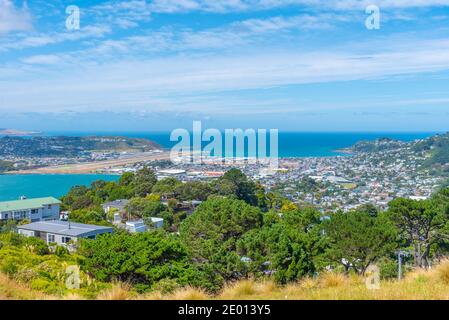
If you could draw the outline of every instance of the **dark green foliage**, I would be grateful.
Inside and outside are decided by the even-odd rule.
[[[394,226],[385,216],[375,216],[370,212],[356,210],[345,213],[340,211],[330,215],[330,219],[325,222],[325,232],[329,242],[329,248],[327,252],[329,259],[335,263],[342,263],[346,270],[353,269],[360,274],[364,274],[369,265],[373,263],[380,258],[392,252],[396,246],[397,233]]]
[[[158,194],[166,196],[172,197],[175,195],[177,187],[178,187],[183,184],[176,178],[169,177],[156,182],[152,190],[152,192]]]
[[[208,197],[213,194],[213,188],[209,183],[197,181],[193,181],[178,185],[175,190],[175,197],[180,200],[183,201],[196,200],[203,201],[207,200]]]
[[[118,233],[100,236],[95,240],[87,240],[83,241],[80,249],[85,257],[83,268],[101,281],[107,281],[118,280],[138,285],[141,290],[149,289],[160,281],[172,280],[181,285],[201,285],[207,288],[208,284],[203,282],[201,275],[191,262],[186,249],[176,237],[160,232],[149,232],[131,235],[124,233]]]
[[[96,210],[92,209],[83,209],[71,211],[69,217],[70,221],[75,222],[88,224],[101,225],[107,226],[111,224],[107,221],[107,219],[106,215],[101,208],[96,208]]]
[[[156,175],[155,175],[154,171],[147,167],[142,168],[144,169],[139,170],[136,174],[134,179],[131,183],[131,185],[134,191],[135,196],[145,197],[147,195],[151,193],[153,188],[157,181]]]
[[[236,279],[240,277],[243,271],[245,266],[240,257],[236,251],[236,245],[239,238],[252,229],[259,228],[262,224],[262,215],[260,210],[247,204],[244,201],[225,198],[215,197],[208,200],[200,205],[194,214],[189,217],[181,224],[180,231],[181,237],[183,241],[189,249],[193,257],[200,265],[204,269],[214,270],[217,277],[217,281]]]
[[[320,269],[322,265],[321,258],[326,247],[326,243],[325,239],[321,234],[319,214],[317,211],[308,209],[303,211],[295,210],[281,214],[274,212],[267,213],[264,219],[264,227],[252,230],[246,234],[242,239],[238,241],[238,252],[243,256],[251,259],[247,264],[249,273],[256,277],[273,274],[276,280],[281,283],[286,283],[291,281],[295,281],[306,275],[312,275]]]
[[[430,255],[437,245],[447,244],[449,237],[449,189],[444,189],[429,200],[421,201],[399,198],[392,201],[389,205],[388,215],[395,224],[400,232],[401,238],[405,242],[406,246],[411,246],[413,253],[415,266],[426,267],[430,266]]]
[[[245,174],[238,169],[232,169],[228,171],[214,183],[214,189],[218,195],[227,196],[232,196],[244,201],[251,205],[258,205],[258,200],[256,196],[256,184],[252,181],[247,178]]]

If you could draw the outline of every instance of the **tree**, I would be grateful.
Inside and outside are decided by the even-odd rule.
[[[343,265],[346,271],[352,268],[359,274],[364,274],[367,268],[378,259],[392,252],[396,246],[397,233],[393,224],[384,215],[376,216],[372,216],[369,212],[356,210],[345,213],[341,211],[331,214],[329,220],[325,221],[324,225],[324,229],[329,242],[329,249],[327,253],[330,260]]]
[[[214,274],[218,275],[221,281],[236,279],[241,275],[243,264],[240,257],[236,252],[236,243],[238,239],[250,230],[260,227],[262,222],[262,215],[260,209],[249,205],[243,201],[219,197],[215,197],[203,202],[193,214],[181,223],[180,230],[180,234],[183,241],[189,249],[195,261],[205,269],[213,270]]]
[[[134,190],[136,196],[140,197],[144,197],[151,193],[153,187],[157,182],[157,178],[153,170],[145,166],[145,167],[139,170],[136,174],[134,179],[131,184]]]
[[[128,213],[134,218],[153,217],[157,217],[161,215],[161,213],[169,209],[161,203],[162,202],[150,200],[146,198],[132,198],[126,208]]]
[[[178,199],[182,201],[196,200],[203,201],[207,200],[208,197],[213,194],[213,190],[210,184],[205,182],[197,181],[189,181],[176,187],[175,194]]]
[[[256,196],[256,185],[253,181],[249,180],[243,172],[238,169],[234,168],[225,173],[223,176],[218,179],[214,185],[216,190],[219,195],[230,196],[234,196],[238,199],[247,202],[248,204],[256,206],[258,204],[258,200]]]
[[[192,264],[186,249],[177,238],[162,232],[155,231],[130,235],[124,232],[120,232],[100,236],[95,240],[85,240],[81,241],[80,253],[84,255],[83,269],[95,276],[97,280],[109,282],[115,280],[131,283],[142,291],[152,287],[162,280],[173,280],[180,285],[187,285],[209,287],[203,277]]]
[[[96,208],[96,210],[86,209],[80,209],[71,211],[69,215],[69,220],[73,222],[77,222],[81,223],[99,225],[103,225],[107,226],[111,224],[107,221],[107,217],[106,215],[101,208]]]
[[[396,225],[400,231],[401,238],[405,241],[407,245],[412,247],[415,266],[426,268],[430,266],[430,255],[432,247],[437,246],[445,242],[449,239],[449,226],[448,222],[449,214],[448,190],[443,190],[431,199],[422,201],[400,198],[394,200],[389,203],[389,209],[388,213],[390,218]]]
[[[321,234],[319,214],[316,210],[308,209],[301,211],[296,209],[282,213],[270,212],[265,214],[263,227],[259,229],[254,229],[245,234],[238,242],[237,246],[239,254],[250,259],[248,266],[249,273],[256,277],[273,274],[276,280],[281,283],[286,283],[291,281],[295,281],[306,275],[312,275],[322,268],[322,261],[326,246],[326,240]]]
[[[134,173],[129,172],[125,172],[127,173],[122,174],[118,182],[119,185],[122,186],[130,186],[134,180],[135,178],[135,177]]]
[[[155,193],[167,196],[174,196],[176,188],[183,184],[177,179],[172,177],[168,177],[161,180],[156,183],[152,189],[152,192]]]

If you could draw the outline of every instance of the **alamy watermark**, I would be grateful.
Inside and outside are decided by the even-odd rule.
[[[66,278],[65,284],[67,289],[79,289],[80,287],[81,280],[80,279],[80,270],[79,266],[75,265],[71,265],[66,268]]]
[[[230,164],[242,161],[251,164],[261,163],[269,165],[270,168],[277,169],[279,164],[278,159],[278,129],[250,129],[225,129],[224,132],[218,129],[206,129],[203,133],[201,121],[194,121],[192,131],[185,129],[177,129],[172,131],[170,140],[178,143],[172,147],[170,154],[171,161],[177,163],[181,162],[186,163],[201,164],[212,161],[225,162],[223,163]]]
[[[367,289],[372,290],[376,290],[380,289],[380,269],[375,265],[370,265],[367,269],[365,273],[365,282]]]
[[[365,21],[365,25],[368,30],[378,30],[380,29],[381,17],[380,8],[376,5],[369,5],[368,7],[367,5],[365,12],[369,15],[366,19]]]
[[[66,14],[68,15],[66,19],[66,29],[70,31],[79,30],[80,28],[80,8],[75,5],[71,5],[66,8]]]

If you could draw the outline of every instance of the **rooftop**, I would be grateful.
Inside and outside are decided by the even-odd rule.
[[[116,200],[109,202],[103,204],[103,207],[114,207],[123,208],[131,201],[124,199],[119,199],[121,200]]]
[[[102,233],[114,231],[112,227],[108,227],[77,223],[64,221],[53,220],[55,221],[41,221],[19,226],[16,228],[20,229],[36,231],[45,232],[63,235],[78,237],[94,232],[94,234],[97,234],[99,230]]]
[[[44,198],[39,198],[29,199],[10,201],[0,202],[0,212],[16,210],[20,210],[33,209],[40,208],[46,205],[60,204],[61,202],[57,199],[53,197],[46,197]]]

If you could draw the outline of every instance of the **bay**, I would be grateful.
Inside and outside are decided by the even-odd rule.
[[[79,185],[89,186],[92,182],[97,180],[114,181],[118,180],[120,176],[114,175],[82,174],[78,175],[71,175],[67,174],[61,175],[52,175],[48,174],[38,175],[0,175],[0,201],[5,201],[16,200],[23,196],[30,198],[43,197],[52,196],[58,198],[64,195],[69,191],[71,187]]]
[[[412,141],[418,139],[422,139],[434,135],[436,132],[427,132],[393,133],[385,132],[365,133],[337,132],[339,133],[325,132],[310,133],[304,132],[279,132],[279,157],[322,157],[340,155],[334,151],[351,146],[359,141],[366,140],[374,140],[380,138],[388,138],[406,141]],[[72,186],[83,185],[88,186],[95,180],[117,181],[120,177],[113,175],[107,175],[87,174],[75,175],[65,174],[63,175],[0,175],[0,201],[16,200],[21,196],[27,196],[28,198],[49,196],[60,197],[66,194]],[[177,143],[170,140],[170,132],[75,132],[50,132],[45,135],[83,136],[95,135],[100,136],[122,136],[149,139],[159,144],[165,149],[169,149]]]

